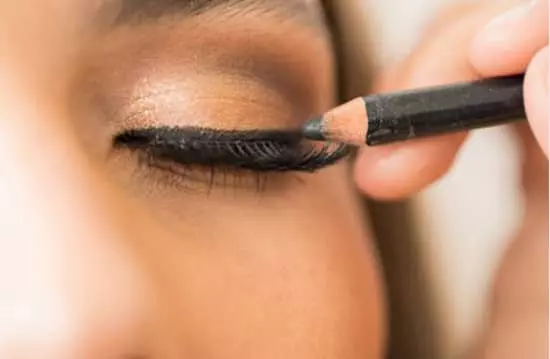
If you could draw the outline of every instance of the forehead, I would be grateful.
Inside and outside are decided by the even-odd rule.
[[[119,0],[120,12],[116,23],[157,20],[166,16],[176,16],[189,17],[198,15],[209,12],[235,16],[245,13],[266,13],[283,14],[289,18],[294,18],[310,24],[319,22],[321,11],[320,0]]]

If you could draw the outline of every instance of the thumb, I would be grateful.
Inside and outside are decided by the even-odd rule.
[[[549,82],[548,65],[549,59],[548,52],[548,46],[539,51],[530,64],[526,73],[525,84],[525,101],[528,120],[536,138],[547,158],[548,156],[548,125],[549,95],[548,90]]]

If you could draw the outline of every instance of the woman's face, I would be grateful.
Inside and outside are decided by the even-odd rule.
[[[334,95],[333,59],[327,29],[317,0],[231,0],[165,0],[81,1],[28,0],[0,6],[0,22],[8,36],[0,50],[0,116],[3,128],[0,134],[0,229],[0,358],[303,358],[379,358],[383,350],[383,310],[379,275],[370,238],[364,229],[363,217],[343,163],[312,173],[238,170],[231,166],[209,166],[177,163],[148,156],[147,148],[116,146],[115,136],[132,129],[195,126],[218,130],[238,130],[288,128],[332,106]]]

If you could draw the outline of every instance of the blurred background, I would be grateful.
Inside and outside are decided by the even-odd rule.
[[[450,173],[429,189],[405,203],[369,203],[369,211],[379,242],[379,248],[388,284],[391,318],[390,358],[430,358],[447,359],[462,358],[475,343],[487,312],[486,306],[494,272],[505,246],[519,224],[522,212],[519,188],[519,163],[514,140],[504,128],[478,131],[471,136]],[[343,66],[343,97],[350,98],[365,92],[373,72],[406,56],[420,38],[424,29],[440,10],[454,3],[472,0],[335,0],[333,4],[334,18],[343,43],[339,44]]]

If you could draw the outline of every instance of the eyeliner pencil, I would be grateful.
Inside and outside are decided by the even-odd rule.
[[[339,142],[356,145],[379,145],[421,137],[432,136],[494,126],[525,119],[525,110],[523,96],[523,86],[524,74],[511,76],[487,79],[471,82],[384,94],[360,97],[327,112],[320,117],[309,121],[302,128],[303,137],[311,140]]]

